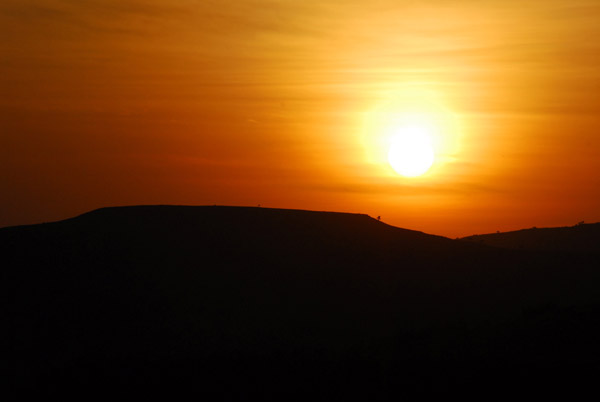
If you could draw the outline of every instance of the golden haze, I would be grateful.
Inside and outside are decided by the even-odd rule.
[[[60,219],[102,206],[152,203],[252,205],[368,213],[394,225],[449,236],[600,220],[600,43],[600,3],[594,0],[500,1],[286,1],[282,0],[220,1],[4,0],[0,5],[0,226]],[[408,179],[398,176],[376,155],[387,150],[378,146],[382,113],[405,113],[443,120],[436,143],[436,162],[424,176]]]

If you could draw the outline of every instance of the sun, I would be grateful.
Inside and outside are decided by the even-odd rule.
[[[444,174],[459,157],[462,132],[457,115],[444,105],[441,95],[430,91],[413,89],[401,91],[378,104],[364,114],[361,143],[365,151],[366,161],[374,173],[383,177],[392,177],[417,178],[424,180],[436,180]]]
[[[416,177],[425,174],[431,167],[435,160],[433,143],[431,130],[425,125],[412,124],[404,126],[397,127],[389,142],[391,142],[388,153],[388,162],[395,172],[405,177]]]

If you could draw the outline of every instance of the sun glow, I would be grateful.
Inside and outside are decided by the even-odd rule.
[[[383,176],[401,176],[411,178],[429,176],[441,171],[441,168],[456,160],[459,149],[459,131],[455,115],[442,105],[437,94],[413,89],[409,91],[402,91],[394,100],[385,102],[367,113],[363,133],[363,145],[367,153],[368,162],[379,169]]]

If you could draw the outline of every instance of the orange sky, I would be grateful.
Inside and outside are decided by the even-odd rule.
[[[496,1],[304,0],[169,1],[165,0],[2,0],[0,10],[0,226],[41,222],[69,217],[101,206],[138,204],[249,205],[367,213],[393,225],[452,237],[535,226],[557,226],[600,220],[600,3],[595,0]],[[440,126],[442,140],[454,145],[440,147],[434,167],[424,176],[410,179],[399,176],[372,156],[378,152],[378,112],[412,106],[443,109],[453,126]]]

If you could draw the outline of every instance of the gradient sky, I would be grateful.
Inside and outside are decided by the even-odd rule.
[[[368,213],[390,224],[452,237],[538,226],[561,226],[600,220],[600,3],[596,0],[490,1],[312,0],[181,0],[1,0],[0,11],[0,227],[61,219],[103,206],[140,204],[245,205]],[[453,147],[445,147],[431,171],[423,177],[405,179],[372,158],[376,145],[378,112],[417,103],[443,109],[452,123],[443,127]]]

